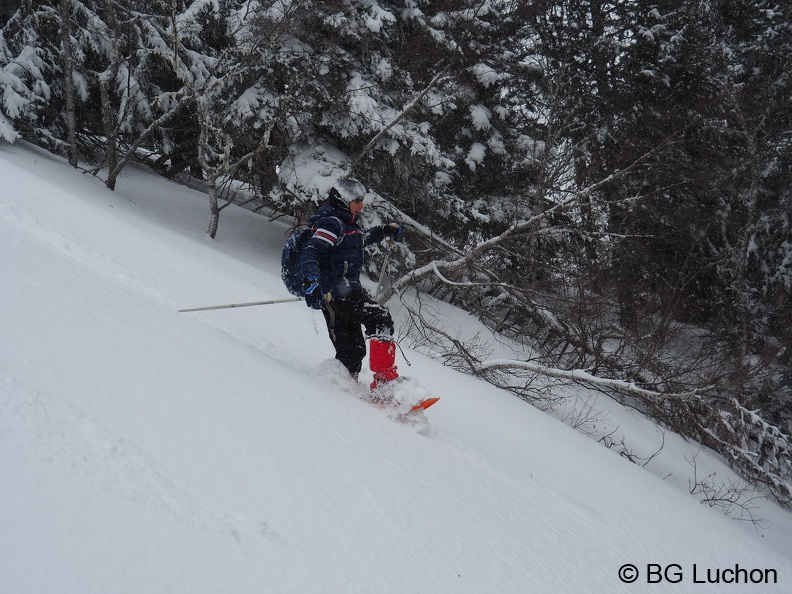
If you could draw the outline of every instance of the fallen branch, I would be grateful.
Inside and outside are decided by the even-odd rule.
[[[532,362],[503,359],[496,359],[480,363],[478,370],[513,368],[525,369],[541,375],[592,385],[599,388],[604,388],[652,399],[667,399],[671,398],[678,399],[695,398],[701,394],[712,390],[715,386],[706,386],[702,388],[696,388],[689,392],[675,393],[665,393],[644,389],[631,382],[594,376],[581,369],[567,370],[549,367],[542,364]]]

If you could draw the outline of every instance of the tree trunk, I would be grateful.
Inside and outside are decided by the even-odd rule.
[[[101,95],[101,105],[103,124],[105,129],[108,172],[108,177],[104,185],[111,190],[114,190],[117,178],[120,171],[118,167],[117,146],[117,132],[115,124],[114,111],[111,102],[109,90],[109,85],[112,81],[105,77],[103,77],[100,83]]]
[[[105,186],[114,191],[117,178],[120,171],[118,167],[117,144],[118,135],[116,125],[115,111],[112,104],[110,90],[115,81],[121,59],[118,53],[117,44],[113,43],[112,61],[107,70],[106,75],[102,75],[100,83],[101,97],[101,108],[106,140],[106,153],[108,168],[108,177]],[[107,23],[115,38],[121,37],[114,7],[112,0],[104,0],[107,11]]]
[[[72,5],[71,0],[60,0],[59,4],[61,40],[62,46],[64,95],[68,145],[68,161],[71,166],[76,167],[78,162],[76,135],[76,121],[73,78],[74,68],[71,35],[71,19]]]
[[[210,238],[215,239],[219,224],[220,210],[218,206],[217,195],[216,177],[212,175],[209,180],[209,185],[208,192],[210,205],[211,217],[208,232]]]

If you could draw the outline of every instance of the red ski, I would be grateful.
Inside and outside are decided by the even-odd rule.
[[[428,398],[421,401],[414,405],[409,411],[409,413],[425,410],[427,409],[439,401],[440,397],[431,397],[433,398]]]

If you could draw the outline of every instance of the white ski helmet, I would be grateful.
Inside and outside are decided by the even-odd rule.
[[[359,181],[353,178],[344,178],[336,181],[329,192],[329,197],[337,199],[347,206],[352,202],[356,200],[362,200],[367,192],[365,186]]]

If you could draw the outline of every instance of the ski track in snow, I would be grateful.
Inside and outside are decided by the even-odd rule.
[[[269,532],[266,521],[246,519],[241,514],[225,509],[216,501],[207,501],[195,490],[176,483],[159,469],[151,457],[127,440],[102,427],[83,413],[60,403],[55,395],[43,395],[35,385],[22,383],[4,368],[0,373],[0,390],[9,397],[0,402],[3,406],[0,416],[4,421],[2,431],[4,446],[24,460],[30,455],[43,455],[47,464],[68,475],[70,480],[88,483],[108,496],[128,502],[153,514],[170,517],[194,530],[216,533],[239,540],[252,538],[258,540]]]

